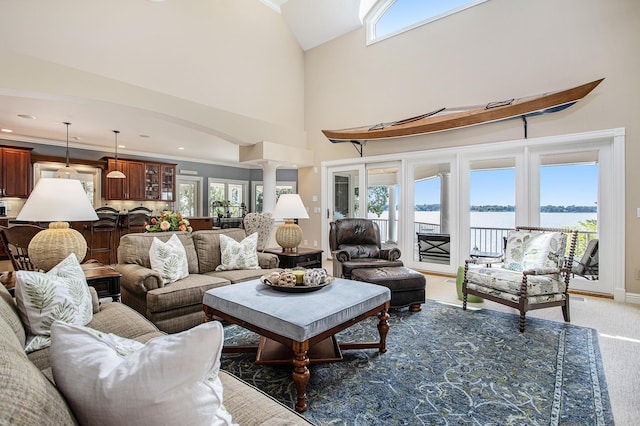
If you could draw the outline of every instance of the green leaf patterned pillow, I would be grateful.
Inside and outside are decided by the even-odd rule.
[[[169,240],[165,243],[156,237],[154,237],[149,253],[151,268],[159,273],[162,277],[164,284],[169,284],[179,280],[185,278],[189,275],[188,264],[184,247],[176,234],[173,234]]]
[[[85,276],[75,254],[72,254],[46,273],[31,271],[16,271],[16,303],[23,323],[28,335],[27,343],[25,349],[27,353],[50,346],[50,331],[51,325],[56,319],[70,324],[85,325],[93,319],[93,304]]]
[[[223,234],[220,234],[221,263],[216,269],[216,271],[230,270],[261,269],[258,262],[257,248],[258,234],[254,233],[246,237],[242,242],[238,242],[234,239]]]

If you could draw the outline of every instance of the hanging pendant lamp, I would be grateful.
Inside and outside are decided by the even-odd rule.
[[[63,122],[66,126],[66,166],[61,168],[57,170],[55,177],[57,178],[70,179],[79,179],[78,172],[74,168],[70,167],[69,146],[69,125],[72,123],[67,122]]]
[[[117,136],[119,132],[118,130],[113,130],[113,131],[115,135],[115,165],[114,170],[108,173],[106,177],[109,178],[117,178],[121,179],[127,177],[122,172],[118,170],[118,162],[117,151],[118,145],[117,140]]]

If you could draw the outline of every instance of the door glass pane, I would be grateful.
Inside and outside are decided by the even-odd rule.
[[[449,227],[450,212],[449,199],[450,164],[446,163],[432,164],[416,167],[414,174],[414,238],[416,250],[413,258],[417,261],[448,265],[451,261],[451,235]]]
[[[497,167],[498,163],[511,164],[516,160],[506,160],[499,160],[472,162],[471,166],[472,170],[470,176],[470,255],[478,254],[493,257],[498,257],[503,253],[504,241],[509,231],[515,228],[515,167]]]
[[[367,217],[375,221],[379,225],[381,241],[393,244],[397,243],[399,189],[398,180],[398,167],[385,167],[385,168],[367,169]]]
[[[226,209],[224,206],[224,202],[226,201],[225,194],[225,184],[218,182],[209,182],[209,192],[208,196],[209,204],[209,216],[223,217],[226,213]]]
[[[229,208],[232,217],[240,217],[243,215],[244,197],[244,185],[240,184],[236,184],[230,183],[228,186],[228,194],[229,200],[231,204]]]
[[[352,171],[335,172],[333,175],[334,201],[334,206],[333,219],[350,218],[360,217],[359,204],[359,172],[356,170]]]
[[[197,182],[178,182],[177,188],[178,200],[178,212],[187,217],[192,217],[196,216],[196,200]]]
[[[552,164],[540,166],[540,225],[544,227],[566,227],[580,231],[574,256],[579,260],[584,253],[590,239],[598,238],[598,228],[597,224],[598,210],[598,180],[599,168],[597,163],[575,163],[571,164]],[[542,161],[551,159],[546,157]]]

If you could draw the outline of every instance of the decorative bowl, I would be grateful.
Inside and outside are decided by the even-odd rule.
[[[329,276],[321,283],[317,285],[304,285],[286,286],[273,284],[268,278],[268,276],[263,276],[260,278],[260,282],[266,285],[275,290],[283,292],[292,293],[303,293],[316,291],[321,289],[329,285],[333,281],[333,277]]]

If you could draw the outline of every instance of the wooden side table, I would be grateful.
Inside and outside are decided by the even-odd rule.
[[[113,302],[118,302],[120,299],[120,282],[121,274],[111,267],[94,263],[89,263],[81,265],[87,280],[87,284],[95,288],[99,297],[112,297]]]
[[[294,252],[285,252],[279,247],[275,248],[269,248],[264,250],[265,253],[269,253],[277,255],[279,258],[279,267],[284,268],[302,267],[307,268],[322,268],[322,256],[323,250],[310,248],[298,247]]]

